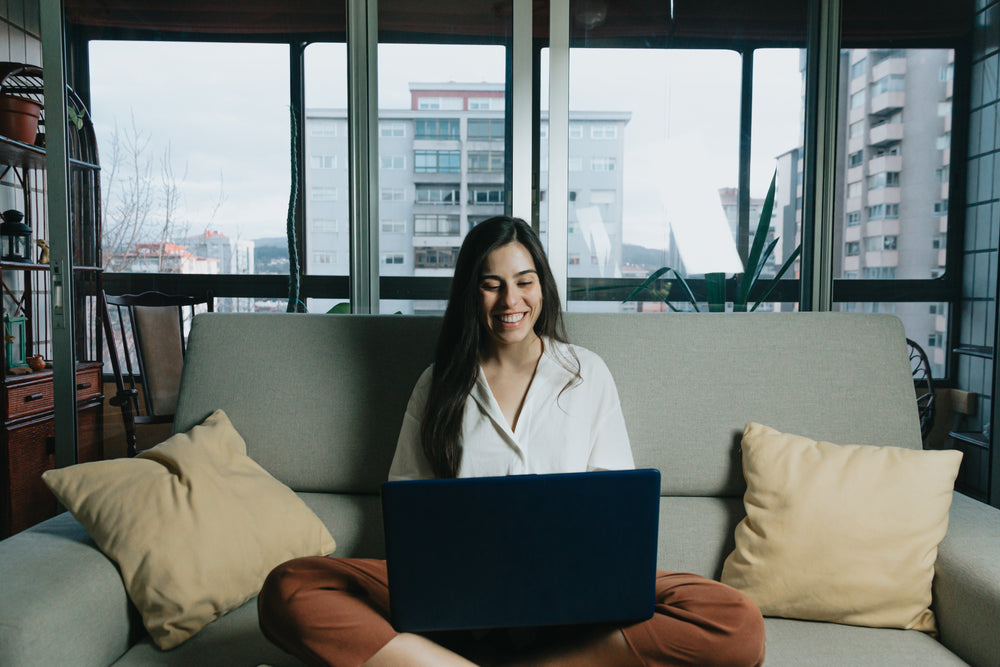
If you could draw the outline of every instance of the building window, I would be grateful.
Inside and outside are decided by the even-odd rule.
[[[319,233],[337,233],[339,230],[339,226],[337,221],[333,219],[323,218],[315,218],[311,220],[309,227],[312,232]]]
[[[863,162],[864,155],[864,151],[862,150],[849,155],[849,167],[855,167],[860,166]]]
[[[414,150],[414,173],[458,173],[460,170],[460,162],[461,152],[457,150]]]
[[[381,188],[380,193],[380,197],[381,201],[404,201],[404,188]]]
[[[949,200],[946,199],[935,202],[933,209],[935,215],[947,215],[948,211],[948,201]]]
[[[415,248],[415,268],[424,268],[447,269],[454,268],[458,253],[458,248],[452,247],[426,247],[426,248]]]
[[[575,202],[577,198],[577,192],[572,190],[568,192],[568,201],[571,202]]]
[[[405,170],[405,156],[397,155],[393,156],[380,156],[380,168],[386,170]]]
[[[568,157],[568,171],[573,172],[578,172],[582,171],[583,167],[583,161],[581,157]]]
[[[888,145],[880,146],[872,150],[872,157],[894,156],[900,154],[900,144],[898,143]]]
[[[458,119],[443,119],[432,118],[428,119],[417,119],[415,122],[415,139],[433,139],[456,140],[460,139],[460,125]]]
[[[879,204],[877,205],[867,207],[868,220],[895,219],[899,217],[899,204]]]
[[[896,267],[866,267],[864,270],[864,279],[896,279]]]
[[[505,135],[504,130],[504,119],[469,119],[467,128],[468,140],[472,141],[503,140]]]
[[[504,203],[504,191],[503,186],[495,185],[493,186],[470,186],[469,191],[469,203],[475,205],[496,205]]]
[[[865,58],[863,58],[851,66],[850,76],[851,80],[860,76],[864,75],[867,69],[867,63]]]
[[[542,140],[548,138],[548,123],[542,123],[539,128],[539,136]]]
[[[463,99],[460,97],[419,97],[417,101],[417,108],[423,110],[461,110],[463,107]]]
[[[856,211],[852,212],[849,212],[846,217],[846,222],[847,226],[856,226],[860,224],[861,220],[861,216],[860,211]]]
[[[865,239],[865,251],[872,252],[886,250],[896,250],[897,238],[896,236],[873,236]]]
[[[881,172],[868,177],[868,190],[878,189],[886,187],[898,187],[900,184],[900,172]]]
[[[319,138],[330,137],[335,137],[338,135],[336,123],[332,121],[312,120],[310,122],[310,136]]]
[[[932,242],[932,248],[937,250],[946,249],[947,247],[946,239],[946,235],[942,234],[938,234],[933,237]]]
[[[854,256],[859,255],[860,249],[859,242],[847,242],[845,245],[845,256]]]
[[[936,175],[936,181],[940,184],[945,184],[949,183],[950,175],[950,166],[946,166],[936,170],[935,177]]]
[[[416,202],[427,204],[458,204],[460,200],[459,195],[460,187],[457,185],[416,185]]]
[[[600,157],[596,158],[592,158],[590,162],[590,167],[591,171],[606,172],[615,171],[616,167],[616,159],[612,157]]]
[[[405,130],[406,128],[406,124],[402,122],[380,122],[379,127],[380,137],[402,137],[406,136]]]
[[[504,169],[504,155],[503,151],[470,151],[468,154],[468,172],[502,172]]]
[[[954,63],[949,63],[941,68],[939,72],[939,81],[946,82],[952,80],[954,77]]]
[[[939,150],[945,150],[950,148],[951,142],[951,132],[946,132],[938,137],[936,143],[936,148]]]
[[[310,157],[310,167],[313,169],[337,169],[337,155],[315,155]]]
[[[314,264],[327,265],[336,263],[336,252],[312,252],[312,263]]]
[[[847,189],[847,198],[856,198],[861,196],[862,189],[862,185],[860,181],[856,181],[848,184]]]
[[[590,129],[591,139],[602,140],[612,140],[617,138],[617,125],[606,123],[600,124],[593,124]]]
[[[570,123],[568,129],[568,135],[569,139],[583,139],[583,128],[582,124],[578,123]]]
[[[905,90],[905,75],[896,75],[895,74],[885,76],[871,84],[873,97],[882,94],[889,92]]]
[[[419,214],[414,216],[414,234],[418,236],[460,236],[460,217],[457,215],[443,214]]]
[[[405,253],[385,252],[381,254],[381,263],[385,265],[401,265],[405,264]]]
[[[866,98],[866,94],[864,90],[851,94],[850,99],[850,109],[858,108],[864,106]]]
[[[571,253],[569,256],[569,265],[580,265],[580,255]]]
[[[862,135],[864,133],[865,125],[864,119],[850,124],[848,134],[850,138]]]
[[[310,199],[317,202],[324,201],[338,201],[338,191],[336,187],[327,187],[315,186],[310,189]]]
[[[394,234],[405,233],[406,229],[405,221],[382,221],[380,224],[381,232]]]
[[[505,100],[501,97],[469,97],[468,98],[468,110],[505,110]]]

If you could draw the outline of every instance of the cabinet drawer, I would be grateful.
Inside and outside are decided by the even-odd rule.
[[[28,415],[52,410],[54,402],[54,391],[50,375],[45,381],[20,384],[8,386],[8,397],[7,416],[8,420]]]
[[[83,401],[101,395],[102,391],[102,376],[100,367],[96,367],[84,370],[78,370],[76,375],[77,401]]]

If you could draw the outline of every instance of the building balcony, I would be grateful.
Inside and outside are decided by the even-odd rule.
[[[902,157],[897,155],[887,155],[871,159],[868,163],[868,170],[869,174],[875,174],[883,172],[901,172],[903,169]]]
[[[875,82],[888,75],[905,75],[907,72],[907,61],[905,56],[900,54],[886,59],[880,62],[872,68],[871,79]]]
[[[894,267],[899,265],[898,251],[894,250],[877,251],[865,252],[865,263],[866,267]]]
[[[899,236],[900,224],[899,219],[885,219],[883,220],[877,220],[866,223],[864,232],[865,236]]]
[[[848,139],[848,148],[847,150],[848,154],[853,154],[863,149],[865,144],[865,138],[863,132],[857,135]]]
[[[854,225],[852,226],[848,226],[844,228],[844,241],[849,242],[860,241],[861,237],[861,225]]]
[[[850,212],[859,211],[862,209],[862,202],[861,197],[854,197],[845,199],[844,209],[846,212]]]
[[[901,91],[889,91],[876,96],[872,98],[869,112],[872,114],[885,114],[903,108],[905,104],[905,92]]]
[[[883,187],[868,191],[867,203],[870,206],[881,204],[897,204],[901,202],[901,188],[897,187]]]
[[[856,255],[850,256],[845,256],[843,260],[843,271],[858,271],[860,267],[860,256]]]
[[[846,182],[851,183],[855,182],[860,181],[864,178],[863,170],[863,166],[859,166],[855,167],[849,167],[847,173]]]
[[[940,216],[939,221],[939,233],[946,234],[948,230],[948,216]]]
[[[948,329],[948,318],[943,315],[936,315],[934,319],[934,323],[935,331],[940,332],[946,332]]]
[[[869,145],[874,146],[878,146],[902,141],[904,134],[904,128],[903,123],[894,123],[891,122],[871,127],[869,131]]]
[[[939,249],[937,252],[937,267],[945,267],[946,263],[946,257],[947,253],[946,249]]]

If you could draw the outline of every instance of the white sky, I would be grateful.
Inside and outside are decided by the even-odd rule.
[[[183,197],[182,214],[193,234],[210,228],[241,239],[283,235],[288,194],[288,47],[280,45],[96,42],[91,45],[92,111],[104,161],[109,152],[105,144],[116,122],[121,130],[132,123],[149,136],[158,162],[168,144]],[[739,56],[728,51],[578,50],[571,52],[571,109],[629,111],[633,114],[625,130],[623,241],[664,248],[667,236],[662,199],[667,175],[680,169],[713,188],[736,186],[740,73]],[[774,157],[800,144],[801,79],[796,49],[757,53],[756,66],[751,194],[762,197],[774,168]],[[502,82],[505,73],[501,47],[381,45],[379,51],[379,92],[381,108],[408,108],[410,81]],[[313,45],[306,54],[307,107],[346,107],[346,63],[344,45]],[[701,148],[688,155],[668,155],[665,146],[678,138]]]

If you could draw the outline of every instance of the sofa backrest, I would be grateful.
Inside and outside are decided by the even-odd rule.
[[[570,313],[566,319],[571,340],[602,355],[616,380],[637,465],[661,469],[663,495],[739,496],[743,491],[738,444],[746,421],[756,421],[784,431],[835,442],[921,447],[915,399],[901,322],[893,316],[817,313],[620,315]],[[247,442],[249,455],[296,491],[376,493],[389,467],[409,393],[422,370],[430,363],[440,320],[434,317],[279,314],[203,314],[194,318],[174,428],[184,432],[218,408],[224,409]]]

